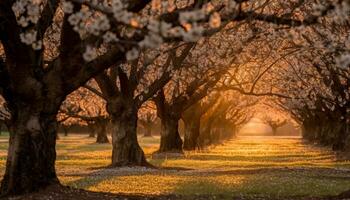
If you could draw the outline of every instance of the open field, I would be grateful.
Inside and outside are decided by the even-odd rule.
[[[304,144],[300,138],[294,137],[287,138],[279,137],[240,137],[202,152],[187,152],[184,156],[161,159],[152,158],[151,153],[157,149],[159,142],[159,138],[140,138],[140,143],[147,155],[149,161],[156,166],[169,168],[165,169],[125,168],[117,169],[102,168],[110,164],[111,150],[111,144],[95,144],[94,139],[79,135],[72,135],[67,137],[61,136],[57,146],[58,155],[56,164],[59,177],[62,183],[66,185],[93,191],[99,191],[115,193],[146,195],[159,195],[176,194],[188,197],[205,195],[217,196],[221,199],[232,199],[233,196],[238,197],[288,198],[295,197],[319,197],[338,194],[350,188],[350,161],[336,161],[335,154],[324,148],[316,147]],[[0,136],[0,170],[3,175],[6,156],[7,136]]]

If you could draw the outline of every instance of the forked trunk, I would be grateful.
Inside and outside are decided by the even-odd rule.
[[[137,111],[133,111],[128,113],[121,113],[120,117],[112,120],[112,124],[113,128],[112,133],[112,143],[113,147],[112,154],[112,166],[149,166],[144,153],[142,149],[139,145],[137,139]]]
[[[56,154],[55,149],[57,130],[56,111],[38,111],[37,106],[34,112],[28,105],[16,105],[17,109],[12,112],[12,117],[9,129],[10,135],[8,153],[5,174],[1,183],[1,195],[20,194],[34,191],[52,184],[59,184],[59,181],[56,175],[55,168],[55,164]]]
[[[191,120],[184,120],[185,124],[185,128],[184,143],[184,149],[187,150],[194,150],[199,146],[198,141],[199,136],[200,132],[200,118],[195,118]]]
[[[157,153],[182,153],[182,147],[183,143],[178,130],[178,124],[179,119],[175,119],[168,117],[163,117],[161,120],[161,136],[160,147]]]

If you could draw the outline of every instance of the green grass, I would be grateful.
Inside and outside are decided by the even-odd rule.
[[[149,162],[159,167],[180,167],[192,170],[161,170],[138,168],[109,169],[101,168],[110,164],[111,150],[111,144],[95,144],[94,139],[79,135],[72,135],[67,137],[61,136],[57,146],[57,158],[56,167],[60,179],[63,184],[94,191],[99,191],[119,193],[151,195],[166,194],[179,194],[188,196],[195,195],[208,195],[217,196],[221,199],[229,199],[235,196],[242,196],[246,197],[257,196],[271,197],[312,196],[320,196],[335,195],[350,188],[350,161],[337,161],[333,152],[326,148],[317,147],[304,144],[299,138],[249,137],[243,137],[229,141],[222,145],[210,148],[201,152],[187,152],[183,157],[160,159],[153,159],[152,154],[159,146],[159,137],[147,138],[140,137],[139,141],[145,152]],[[0,170],[3,175],[6,156],[7,140],[5,136],[0,138]]]

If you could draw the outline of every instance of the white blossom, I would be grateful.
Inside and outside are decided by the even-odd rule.
[[[28,21],[30,21],[35,24],[37,23],[39,19],[39,15],[31,15],[28,17]]]
[[[237,4],[235,0],[227,0],[227,5],[226,6],[227,10],[231,12],[235,10],[236,10],[237,6]]]
[[[17,22],[19,25],[23,27],[27,27],[29,25],[28,20],[24,17],[22,15],[19,19],[18,21],[17,19]]]
[[[78,24],[81,20],[79,16],[76,14],[72,14],[74,15],[70,15],[68,18],[68,22],[73,26],[79,25]]]
[[[205,28],[198,26],[194,26],[196,27],[193,27],[188,31],[183,34],[183,37],[184,41],[191,42],[195,42],[199,40],[202,36],[204,29]]]
[[[29,26],[29,22],[33,22],[31,23],[35,24],[38,22],[41,10],[41,1],[39,0],[35,1],[23,0],[18,0],[20,1],[16,1],[12,6],[12,9],[14,13],[16,16],[17,22],[20,26],[25,27]]]
[[[160,46],[163,42],[163,38],[156,34],[150,34],[145,36],[144,40],[142,40],[139,44],[140,47],[145,48],[156,48]]]
[[[117,20],[126,24],[129,24],[130,22],[133,18],[133,14],[126,11],[126,10],[123,10],[115,12],[113,10],[114,18]]]
[[[16,16],[18,17],[26,11],[27,1],[19,0],[21,1],[17,1],[13,4],[12,9]]]
[[[341,68],[346,69],[350,67],[350,54],[348,53],[346,54],[344,54],[339,57],[336,59],[337,65],[337,66]]]
[[[160,26],[160,31],[161,35],[164,35],[162,36],[167,37],[168,35],[168,31],[171,29],[172,25],[163,21],[161,21]]]
[[[179,37],[183,35],[185,32],[183,28],[181,27],[175,27],[169,30],[168,31],[168,35],[175,37]]]
[[[62,4],[62,8],[63,12],[67,13],[68,14],[74,13],[73,12],[74,6],[71,2],[67,1],[63,1]]]
[[[115,34],[109,31],[107,32],[103,35],[104,42],[105,41],[107,43],[113,42],[117,42],[118,40],[118,39]]]
[[[28,45],[29,45],[33,44],[36,40],[37,36],[37,32],[33,30],[25,32],[24,32],[20,34],[20,38],[22,42]]]
[[[92,47],[88,45],[86,48],[85,52],[83,53],[83,57],[85,61],[89,62],[93,60],[97,57],[97,53],[96,48]]]
[[[34,16],[32,15],[37,16],[40,14],[40,10],[39,5],[33,4],[28,4],[27,9],[27,14],[30,16]]]
[[[149,22],[148,26],[147,27],[149,31],[153,32],[158,33],[159,31],[160,24],[159,21],[151,19]]]
[[[180,13],[179,20],[181,24],[185,24],[189,23],[196,22],[205,18],[205,14],[204,11],[200,10],[193,10],[195,11],[182,12]]]
[[[41,50],[42,48],[42,42],[43,41],[39,40],[33,43],[32,44],[32,48],[35,50]]]
[[[124,8],[124,6],[121,0],[112,0],[112,5],[111,3],[113,13],[117,13],[123,10]]]
[[[131,50],[126,53],[126,56],[127,60],[134,60],[138,58],[139,56],[139,50],[135,48],[132,48]]]

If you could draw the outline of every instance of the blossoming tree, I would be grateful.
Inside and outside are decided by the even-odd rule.
[[[6,170],[1,186],[1,193],[6,194],[18,194],[32,191],[53,184],[59,184],[55,169],[56,152],[55,150],[57,126],[56,116],[62,103],[69,94],[108,68],[123,63],[127,59],[132,60],[138,55],[141,49],[158,48],[162,43],[177,40],[191,42],[195,41],[201,37],[211,33],[231,21],[255,20],[282,25],[293,26],[308,25],[317,22],[317,16],[308,14],[295,9],[282,11],[276,8],[276,4],[262,4],[255,0],[203,1],[168,1],[164,3],[158,0],[129,0],[125,1],[119,0],[104,1],[84,0],[1,0],[0,5],[0,36],[2,55],[0,61],[0,94],[4,97],[11,115],[9,125],[10,135],[9,148],[6,166]],[[335,9],[337,5],[327,2],[318,15],[325,15],[331,10]],[[297,4],[293,1],[287,1],[279,6],[290,6],[294,8],[305,7],[303,1]]]

